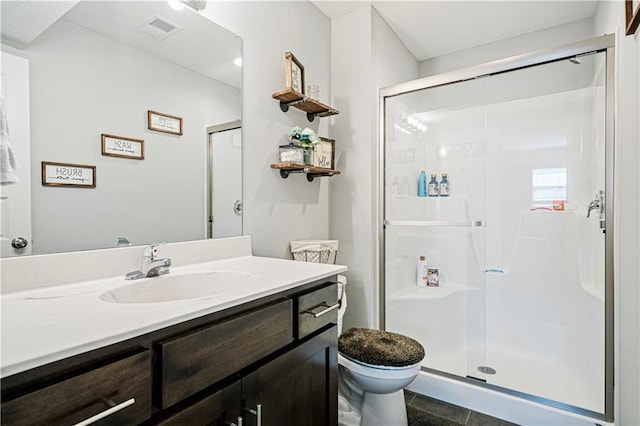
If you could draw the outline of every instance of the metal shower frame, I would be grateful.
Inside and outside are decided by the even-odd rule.
[[[615,51],[615,35],[606,35],[552,49],[541,50],[454,71],[423,78],[379,89],[379,119],[378,195],[378,208],[375,214],[376,231],[378,236],[377,247],[379,266],[377,281],[379,294],[379,328],[385,330],[385,228],[384,224],[385,200],[385,99],[415,91],[447,85],[487,76],[513,71],[590,53],[606,52],[605,111],[605,185],[607,201],[605,208],[606,225],[605,240],[605,378],[604,413],[596,412],[544,398],[484,383],[443,372],[425,368],[423,370],[505,393],[596,419],[612,422],[614,417],[614,249],[614,150],[615,146],[614,133],[615,118],[614,75]]]

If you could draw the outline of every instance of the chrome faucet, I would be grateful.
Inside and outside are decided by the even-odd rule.
[[[125,279],[132,280],[148,277],[153,277],[167,274],[170,272],[169,267],[172,263],[170,258],[158,258],[157,255],[158,248],[162,243],[156,243],[150,245],[145,248],[143,262],[140,270],[130,272],[125,275]]]

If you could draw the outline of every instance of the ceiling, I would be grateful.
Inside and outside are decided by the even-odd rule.
[[[453,0],[443,1],[432,0],[406,1],[402,0],[384,1],[338,1],[312,0],[313,4],[330,18],[336,18],[368,5],[373,5],[415,57],[419,61],[540,30],[592,17],[596,12],[597,0],[575,0],[565,1],[549,0],[457,1]]]
[[[67,21],[190,69],[235,87],[241,87],[241,69],[232,62],[241,55],[241,39],[199,14],[186,9],[176,11],[165,1],[31,1],[1,0],[1,28],[2,42],[17,48],[27,48],[36,40],[38,36],[59,20]],[[175,26],[178,30],[163,38],[156,39],[149,35],[147,23],[158,18]]]

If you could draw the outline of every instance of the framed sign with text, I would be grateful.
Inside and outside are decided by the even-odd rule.
[[[161,132],[178,135],[183,135],[183,118],[167,114],[149,110],[147,115],[148,121],[148,129]]]
[[[320,139],[314,147],[313,165],[317,167],[325,168],[330,169],[335,169],[335,140],[320,137]]]
[[[101,134],[102,142],[102,155],[107,156],[135,159],[141,160],[144,159],[144,142],[143,140],[124,137],[106,134]]]
[[[285,67],[286,87],[292,89],[297,92],[303,94],[305,93],[304,76],[304,67],[298,60],[291,52],[285,52]]]
[[[42,186],[62,186],[75,187],[96,188],[96,166],[65,163],[49,162],[42,161]]]

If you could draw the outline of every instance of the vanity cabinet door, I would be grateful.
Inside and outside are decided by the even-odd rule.
[[[261,415],[261,426],[297,425],[312,426],[337,425],[337,331],[335,325],[322,333],[265,365],[242,379],[243,409],[243,426],[256,426],[258,422],[257,415]]]
[[[94,421],[93,425],[109,424],[137,424],[150,417],[151,385],[151,374],[150,355],[148,350],[128,357],[66,378],[16,398],[3,402],[1,407],[2,425],[71,425],[106,414],[104,418]]]

